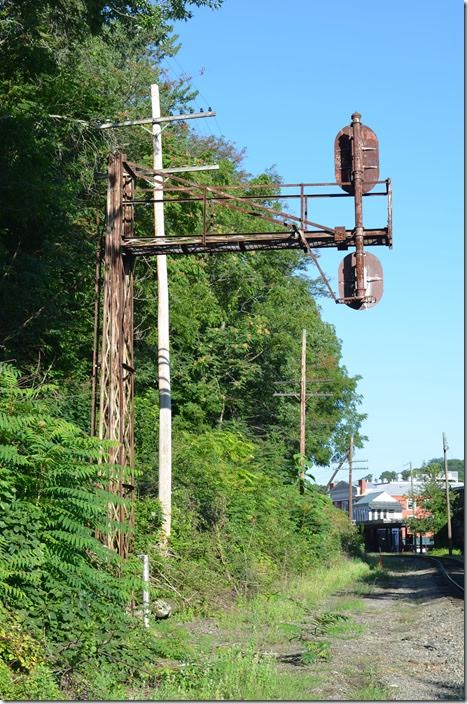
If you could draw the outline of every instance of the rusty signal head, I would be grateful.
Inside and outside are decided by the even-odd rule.
[[[340,296],[339,302],[344,303],[350,307],[357,310],[364,310],[372,307],[378,303],[382,297],[383,293],[383,272],[381,264],[377,257],[369,252],[364,252],[364,268],[365,296],[362,298],[357,297],[355,293],[357,287],[356,276],[356,257],[355,253],[351,253],[345,256],[339,266],[338,275],[339,294]]]
[[[353,149],[358,148],[353,143],[353,127],[350,125],[343,128],[336,136],[334,146],[335,168],[335,177],[337,184],[339,184],[343,190],[350,194],[354,195],[354,186],[352,182],[353,164]],[[361,161],[363,169],[363,193],[369,192],[376,184],[379,179],[379,151],[378,140],[373,130],[364,125],[360,125],[361,141],[360,147],[361,151]]]

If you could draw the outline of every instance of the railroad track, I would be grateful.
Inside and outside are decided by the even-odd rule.
[[[458,598],[464,597],[464,562],[452,557],[443,557],[427,555],[421,555],[410,553],[399,553],[400,559],[416,559],[419,561],[430,561],[436,565],[439,573],[445,583],[449,586],[452,591],[452,595]]]
[[[459,594],[464,594],[464,563],[458,560],[448,557],[435,557],[429,556],[425,559],[429,559],[437,564],[439,571],[455,590]]]

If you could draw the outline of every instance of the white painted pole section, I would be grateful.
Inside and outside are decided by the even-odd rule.
[[[143,593],[143,618],[145,627],[149,628],[149,606],[150,602],[149,593],[149,588],[145,585],[149,585],[149,558],[147,554],[142,554],[138,556],[141,557],[143,562],[143,580],[144,584]]]
[[[171,531],[171,484],[172,480],[171,397],[169,341],[169,309],[167,264],[166,255],[157,255],[158,304],[158,373],[160,408],[159,423],[159,499],[162,505],[163,517],[163,538],[166,543]],[[162,150],[161,127],[156,121],[152,126],[153,144],[153,166],[156,171],[162,169]],[[155,236],[165,237],[163,202],[154,202]],[[159,118],[161,114],[160,110],[159,87],[155,84],[151,84],[152,119]],[[155,177],[155,189],[154,194],[155,200],[162,201],[163,191],[163,178]]]

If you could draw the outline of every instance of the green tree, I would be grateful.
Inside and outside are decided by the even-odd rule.
[[[435,536],[443,527],[447,525],[447,508],[445,484],[445,479],[441,475],[439,463],[431,463],[424,466],[418,470],[418,478],[421,482],[414,497],[422,513],[417,518],[408,520],[408,524],[413,531],[417,533],[431,533]],[[451,507],[452,508],[455,498],[454,492],[449,492]]]
[[[150,114],[149,85],[156,80],[162,84],[164,110],[170,111],[184,105],[195,95],[183,81],[167,82],[156,63],[177,51],[170,21],[189,18],[191,6],[219,7],[220,0],[168,0],[154,4],[145,0],[109,3],[98,0],[64,0],[57,2],[21,0],[3,2],[0,9],[1,44],[0,49],[2,144],[0,150],[1,183],[0,200],[3,215],[0,231],[0,292],[11,304],[0,311],[0,325],[4,359],[14,359],[29,370],[54,367],[54,371],[83,380],[88,375],[92,336],[93,263],[100,227],[96,221],[102,210],[103,186],[95,180],[95,173],[104,171],[108,152],[131,145],[136,158],[147,139],[128,129],[118,134],[96,130],[93,125],[98,121]]]
[[[12,366],[1,363],[0,368],[0,598],[0,684],[2,694],[23,699],[61,698],[57,685],[82,677],[92,663],[93,671],[110,669],[110,680],[116,684],[140,677],[143,663],[154,661],[158,648],[157,642],[128,611],[132,595],[141,591],[139,560],[132,558],[123,563],[96,538],[96,530],[104,534],[111,527],[125,529],[125,525],[111,525],[108,514],[108,503],[120,500],[104,488],[122,469],[99,462],[103,449],[101,444],[55,414],[55,388],[50,386],[33,387],[20,384],[18,372]]]
[[[464,460],[456,459],[447,459],[447,468],[449,472],[457,472],[459,482],[464,482]],[[442,457],[440,458],[434,458],[430,460],[427,464],[437,464],[440,466],[440,470],[441,476],[445,474],[444,463],[444,458]]]
[[[385,482],[388,483],[399,480],[398,479],[398,473],[394,471],[385,471],[381,473],[379,478],[381,482]]]

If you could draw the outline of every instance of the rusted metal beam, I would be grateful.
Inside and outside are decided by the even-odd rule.
[[[234,233],[227,233],[223,235],[206,235],[204,242],[202,236],[196,237],[190,235],[168,236],[164,238],[130,238],[123,241],[122,246],[123,250],[136,256],[143,256],[161,254],[179,255],[230,252],[240,251],[241,246],[247,251],[257,251],[287,249],[305,249],[303,244],[289,229],[285,229],[281,232],[273,231],[244,234]],[[334,235],[327,232],[319,231],[307,232],[303,236],[311,248],[337,248],[337,241]],[[364,242],[365,246],[389,246],[390,242],[387,228],[381,229],[363,229]],[[345,230],[345,237],[339,241],[340,248],[345,248],[354,244],[354,230]]]
[[[98,369],[99,367],[99,344],[100,324],[101,302],[102,272],[101,273],[103,249],[103,235],[100,233],[96,247],[95,274],[95,300],[94,309],[93,344],[92,371],[91,394],[91,413],[90,428],[92,437],[96,435],[97,407],[97,388],[99,377]],[[96,221],[97,226],[99,229],[99,217],[97,214]]]
[[[133,200],[133,204],[151,204],[155,200],[164,204],[173,203],[196,202],[202,202],[204,198],[204,194],[200,196],[186,196],[182,198],[168,198],[165,196],[161,199],[141,198]],[[296,194],[280,194],[276,195],[243,195],[241,201],[258,200],[275,200],[288,200],[301,198]],[[336,198],[350,198],[351,196],[345,193],[334,193],[318,194],[304,193],[304,200],[311,199]],[[186,192],[197,189],[179,188],[169,188],[164,189],[165,193]],[[375,197],[387,195],[386,191],[364,194],[363,197]],[[209,198],[213,203],[222,202],[229,199],[227,197],[219,196]],[[153,192],[155,188],[138,188],[139,192]]]
[[[133,365],[133,255],[121,251],[122,236],[131,236],[133,232],[133,205],[123,205],[123,198],[131,199],[134,187],[132,175],[123,167],[124,155],[118,154],[109,158],[109,180],[107,200],[106,229],[104,241],[104,278],[101,364],[100,369],[99,438],[114,442],[108,453],[108,462],[116,466],[115,475],[109,485],[109,491],[121,498],[130,498],[129,505],[118,501],[109,505],[109,525],[107,535],[102,538],[108,547],[117,551],[121,556],[126,557],[129,551],[129,531],[116,528],[118,524],[133,524],[133,484],[132,469],[134,464],[133,397],[134,382]],[[122,476],[122,468],[126,468],[128,476]]]

